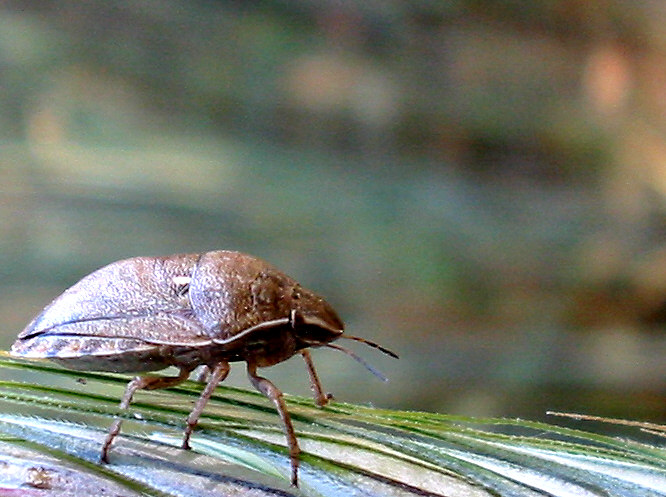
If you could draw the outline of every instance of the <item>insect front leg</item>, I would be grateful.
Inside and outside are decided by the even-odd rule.
[[[134,394],[138,389],[152,390],[170,387],[181,383],[188,378],[193,368],[181,368],[178,376],[174,377],[159,377],[153,376],[137,377],[128,383],[124,394],[120,404],[120,409],[127,409],[131,402]],[[118,434],[122,423],[122,418],[116,418],[109,430],[102,448],[101,461],[108,464],[108,451],[113,441]]]
[[[297,478],[300,450],[292,423],[284,401],[282,392],[271,382],[267,379],[257,375],[256,371],[257,365],[252,361],[247,361],[247,368],[248,377],[255,388],[271,400],[274,404],[282,421],[288,445],[292,471],[291,480],[292,485],[298,486]]]
[[[316,371],[310,354],[307,349],[303,349],[300,353],[302,355],[307,367],[311,385],[311,389],[313,392],[315,404],[319,407],[324,407],[329,401],[333,399],[333,395],[329,393],[324,393],[322,386]]]
[[[228,362],[220,362],[211,370],[207,365],[206,370],[211,372],[207,378],[207,383],[198,400],[187,419],[187,426],[185,430],[182,445],[182,449],[190,449],[189,441],[192,433],[205,406],[218,384],[225,379],[229,372],[230,368]]]

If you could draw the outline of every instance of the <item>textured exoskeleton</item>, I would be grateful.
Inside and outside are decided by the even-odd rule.
[[[149,372],[175,366],[181,370],[176,377],[152,376],[137,377],[128,384],[120,408],[128,407],[136,390],[165,388],[183,382],[197,366],[206,365],[210,373],[206,386],[188,419],[182,448],[189,448],[189,438],[207,401],[218,383],[227,376],[230,361],[245,361],[251,383],[273,401],[282,419],[290,451],[293,484],[297,484],[299,446],[281,392],[268,380],[257,375],[256,369],[282,362],[298,352],[305,358],[317,406],[324,406],[331,396],[323,393],[307,348],[326,345],[343,336],[343,322],[326,301],[261,259],[234,251],[215,251],[202,254],[184,254],[165,257],[139,257],[115,262],[88,275],[58,297],[20,333],[11,350],[12,355],[28,358],[47,358],[72,369],[119,372]],[[108,449],[121,428],[118,418],[111,427],[102,450],[102,461],[108,461]],[[359,338],[348,337],[368,343],[393,356],[390,351]]]

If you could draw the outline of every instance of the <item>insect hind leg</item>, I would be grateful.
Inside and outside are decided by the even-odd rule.
[[[188,378],[193,368],[181,368],[178,376],[172,377],[150,376],[140,377],[136,377],[128,383],[119,407],[124,410],[128,408],[136,391],[141,389],[148,390],[152,390],[170,387],[180,384]],[[113,441],[120,431],[122,420],[121,418],[116,418],[109,430],[105,439],[100,458],[102,462],[108,463],[108,452]]]

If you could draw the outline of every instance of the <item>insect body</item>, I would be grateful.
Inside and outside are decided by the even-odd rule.
[[[291,482],[296,486],[299,450],[294,430],[280,390],[267,379],[258,375],[257,368],[271,366],[300,352],[307,365],[316,404],[323,407],[331,397],[323,392],[308,350],[312,347],[326,346],[344,351],[363,363],[355,354],[329,342],[346,337],[368,344],[396,357],[392,352],[364,339],[343,334],[344,325],[332,307],[322,298],[301,286],[294,280],[262,260],[239,252],[215,251],[202,254],[184,254],[165,257],[139,257],[115,262],[88,275],[58,297],[20,333],[11,350],[12,355],[28,358],[47,358],[72,369],[140,373],[160,370],[173,365],[180,370],[178,376],[138,376],[128,383],[120,405],[124,410],[128,407],[136,390],[165,388],[184,382],[196,367],[204,364],[210,372],[205,388],[188,417],[182,447],[188,450],[190,436],[214,388],[229,374],[229,362],[245,361],[250,382],[273,402],[282,420],[288,444],[292,470]],[[108,463],[108,450],[120,429],[121,419],[115,419],[102,448],[101,460]]]

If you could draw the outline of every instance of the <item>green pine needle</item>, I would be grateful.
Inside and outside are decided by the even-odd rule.
[[[286,396],[302,451],[298,489],[289,485],[289,458],[279,419],[268,400],[254,392],[220,386],[208,404],[192,438],[192,452],[179,449],[185,419],[202,388],[193,381],[167,390],[138,392],[130,409],[123,412],[117,406],[128,378],[120,375],[68,371],[47,363],[32,363],[5,358],[0,359],[0,462],[7,470],[0,480],[0,495],[4,489],[51,489],[53,495],[83,495],[96,489],[91,495],[132,495],[363,496],[367,497],[418,496],[615,496],[638,497],[666,496],[666,450],[663,444],[654,445],[543,423],[505,419],[474,419],[426,413],[383,410],[335,402],[324,409],[315,408],[309,399]],[[110,465],[97,462],[105,434],[114,416],[126,418],[122,430],[110,452]],[[664,434],[664,427],[623,422],[656,433]],[[29,379],[18,382],[13,376]]]

